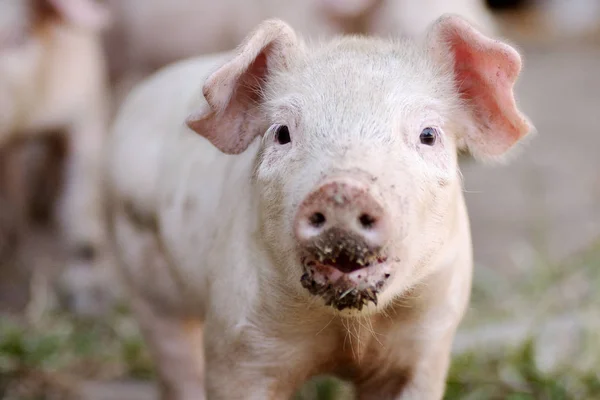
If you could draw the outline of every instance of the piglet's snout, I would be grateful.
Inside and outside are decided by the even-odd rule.
[[[324,183],[306,197],[299,207],[294,226],[296,238],[300,246],[310,247],[320,242],[326,245],[334,236],[336,241],[344,241],[345,237],[354,242],[359,241],[371,249],[382,248],[386,243],[389,237],[389,225],[385,207],[370,194],[367,186],[358,181],[350,179],[338,179]],[[335,231],[335,235],[330,234]]]

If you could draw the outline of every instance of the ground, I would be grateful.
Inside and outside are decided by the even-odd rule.
[[[600,399],[600,322],[598,315],[600,276],[600,136],[598,125],[600,98],[600,48],[594,40],[577,42],[540,40],[540,35],[532,38],[523,29],[513,35],[524,55],[525,72],[517,87],[519,103],[538,129],[537,136],[524,146],[508,166],[484,166],[465,160],[462,166],[474,240],[476,267],[472,303],[455,341],[455,354],[446,399]],[[6,390],[12,393],[41,390],[27,385],[47,385],[60,393],[48,398],[67,398],[63,391],[81,390],[74,398],[87,400],[156,399],[155,385],[147,379],[152,376],[151,366],[135,324],[124,310],[117,310],[108,320],[101,322],[74,321],[70,316],[37,314],[34,306],[28,322],[0,320],[0,399]],[[302,399],[346,398],[349,396],[325,394],[331,386],[306,387]],[[5,399],[31,398],[12,394],[5,392]],[[77,386],[69,379],[78,376]]]

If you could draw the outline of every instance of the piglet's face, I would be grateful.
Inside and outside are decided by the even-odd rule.
[[[374,39],[345,38],[308,50],[287,25],[277,21],[264,22],[240,48],[239,55],[207,79],[203,90],[212,110],[190,117],[187,124],[226,153],[240,153],[259,135],[260,141],[254,176],[260,199],[260,216],[263,239],[277,264],[302,293],[320,297],[325,305],[341,311],[367,312],[387,303],[424,278],[440,260],[445,246],[456,225],[455,218],[462,197],[456,155],[458,146],[467,147],[478,156],[499,156],[531,129],[514,104],[512,86],[520,65],[519,56],[512,48],[484,37],[458,17],[446,17],[435,23],[421,43],[390,43]]]

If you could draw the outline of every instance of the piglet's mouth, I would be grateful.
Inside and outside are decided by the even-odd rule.
[[[340,252],[337,256],[333,256],[328,258],[321,258],[321,260],[305,260],[306,265],[315,265],[319,264],[324,266],[328,266],[336,269],[343,273],[349,273],[378,264],[381,264],[387,261],[387,257],[383,256],[373,256],[375,255],[353,257],[352,255],[346,252]]]
[[[370,302],[377,305],[378,295],[391,275],[391,267],[387,262],[387,256],[381,255],[369,254],[362,257],[355,257],[343,251],[331,257],[322,257],[306,256],[302,258],[304,273],[301,279],[301,283],[311,294],[322,297],[326,305],[338,310],[355,309],[359,311]]]

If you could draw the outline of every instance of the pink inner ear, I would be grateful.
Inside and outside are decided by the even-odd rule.
[[[260,77],[264,77],[267,72],[267,58],[265,52],[270,51],[266,47],[256,58],[249,68],[248,71],[249,75]]]
[[[261,85],[268,71],[266,49],[260,52],[246,70],[238,77],[226,70],[218,71],[209,79],[203,89],[205,97],[211,107],[212,111],[198,118],[192,118],[188,120],[188,125],[211,142],[222,151],[228,154],[237,154],[243,151],[257,135],[261,119],[257,112],[261,98]],[[223,97],[222,93],[230,92],[228,96]],[[226,75],[221,77],[219,73]]]
[[[262,95],[260,89],[268,71],[267,60],[265,53],[269,49],[264,49],[255,59],[248,68],[248,70],[242,75],[237,83],[236,91],[233,96],[241,96],[243,101],[244,96],[250,104],[249,105],[250,107],[258,105]]]
[[[508,149],[529,131],[529,125],[517,108],[513,92],[513,87],[520,70],[520,57],[514,50],[503,44],[484,37],[472,29],[464,29],[454,27],[453,31],[448,35],[448,43],[454,56],[455,77],[460,94],[470,104],[477,126],[478,135],[485,137],[471,137],[470,140],[485,148],[484,152],[490,155],[499,155]]]

